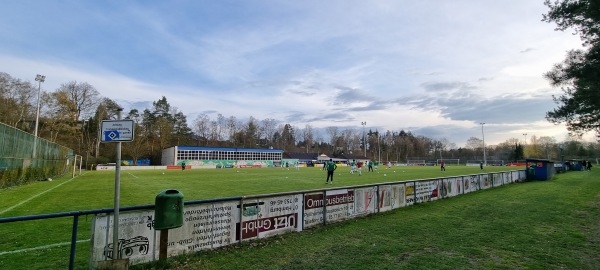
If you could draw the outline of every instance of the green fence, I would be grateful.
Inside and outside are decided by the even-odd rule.
[[[0,123],[0,188],[11,186],[33,181],[46,179],[52,177],[63,174],[67,171],[67,167],[73,163],[68,161],[73,159],[73,150],[38,137],[37,139],[31,134],[4,124]],[[35,158],[33,158],[34,143],[37,143]]]

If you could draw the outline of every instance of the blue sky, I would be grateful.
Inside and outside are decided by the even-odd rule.
[[[542,76],[554,64],[562,61],[568,50],[580,47],[581,40],[570,32],[555,32],[555,25],[540,21],[547,10],[542,0],[476,0],[311,1],[60,1],[3,0],[3,14],[0,18],[0,71],[20,79],[33,81],[36,74],[46,74],[45,91],[54,91],[63,83],[71,81],[87,82],[95,86],[102,96],[113,99],[126,108],[150,108],[153,101],[165,96],[171,105],[187,115],[190,126],[199,114],[206,113],[215,120],[217,113],[242,119],[252,116],[260,120],[271,118],[302,128],[308,123],[317,128],[332,126],[362,130],[361,122],[367,121],[366,128],[381,131],[402,129],[437,139],[445,138],[462,147],[470,137],[481,137],[481,122],[484,122],[486,144],[497,144],[511,138],[525,139],[523,134],[554,137],[559,141],[564,140],[567,133],[565,126],[555,126],[545,120],[545,113],[556,107],[551,97],[561,90],[552,88]]]

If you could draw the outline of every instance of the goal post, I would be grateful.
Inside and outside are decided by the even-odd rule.
[[[409,159],[408,161],[407,159],[407,165],[410,166],[424,166],[426,163],[426,161],[424,160]]]
[[[504,166],[507,164],[503,161],[505,160],[486,160],[488,161],[484,162],[487,166]],[[483,163],[483,160],[467,160],[466,166],[479,166],[482,161]]]
[[[467,166],[479,166],[481,162],[484,162],[481,160],[467,160],[466,165]]]
[[[460,159],[437,159],[437,163],[439,166],[442,161],[446,164],[444,165],[460,165]]]

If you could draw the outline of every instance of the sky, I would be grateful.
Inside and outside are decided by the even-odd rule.
[[[483,138],[488,146],[514,138],[531,141],[532,136],[550,136],[560,142],[566,139],[567,131],[564,125],[554,125],[545,119],[546,112],[556,108],[552,95],[561,95],[561,90],[550,86],[542,75],[564,59],[567,51],[581,47],[581,39],[571,31],[555,31],[556,24],[540,21],[548,9],[541,0],[381,0],[373,1],[351,0],[312,0],[294,1],[272,0],[219,0],[129,1],[5,0],[0,18],[0,71],[22,80],[33,81],[37,73],[47,76],[41,88],[50,93],[69,81],[86,82],[94,86],[102,96],[116,101],[126,109],[152,109],[152,103],[165,96],[170,105],[186,115],[190,128],[198,115],[205,114],[216,120],[217,114],[242,120],[252,116],[259,120],[271,118],[303,129],[307,124],[318,130],[329,126],[382,131],[408,131],[434,139],[446,139],[461,148],[470,137]]]

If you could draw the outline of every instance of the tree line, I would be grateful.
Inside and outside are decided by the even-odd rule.
[[[116,147],[109,143],[100,143],[99,132],[102,120],[116,119],[120,112],[123,119],[132,119],[135,124],[135,138],[132,142],[124,143],[122,149],[122,158],[131,160],[150,159],[152,164],[160,164],[162,150],[174,146],[195,146],[249,148],[273,148],[291,152],[324,153],[334,156],[364,156],[376,160],[405,162],[409,159],[420,159],[431,160],[452,158],[465,160],[481,160],[483,156],[483,141],[472,136],[463,148],[445,139],[433,139],[404,130],[394,131],[362,130],[358,128],[344,128],[333,126],[322,128],[316,128],[308,124],[301,128],[272,118],[258,119],[252,116],[242,120],[232,116],[200,114],[189,125],[186,115],[170,104],[164,96],[142,111],[133,108],[128,112],[121,112],[122,107],[113,100],[101,96],[95,87],[85,82],[71,81],[60,85],[54,92],[40,91],[39,137],[69,147],[82,157],[87,165],[112,162],[116,159]],[[558,159],[562,155],[570,158],[599,157],[600,149],[598,143],[587,143],[573,139],[559,144],[553,137],[532,137],[526,145],[513,138],[497,145],[486,145],[487,160],[518,160],[528,157]],[[6,73],[0,73],[0,122],[33,133],[35,126],[38,87],[30,82],[13,77]]]

